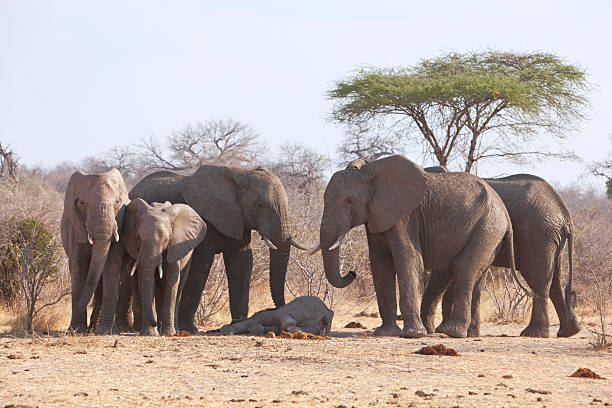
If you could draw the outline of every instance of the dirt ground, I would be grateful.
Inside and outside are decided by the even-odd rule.
[[[342,328],[350,320],[356,320],[373,329],[380,319],[346,317],[334,321],[333,339],[321,341],[281,339],[241,336],[196,336],[180,338],[143,338],[133,335],[111,336],[0,337],[0,406],[163,406],[268,407],[303,406],[329,407],[408,406],[462,407],[481,406],[612,406],[612,352],[594,352],[589,346],[585,330],[570,339],[533,339],[517,337],[523,325],[484,325],[482,338],[454,339],[436,335],[421,339],[377,338],[371,336],[371,331]],[[459,357],[418,355],[412,353],[425,345],[435,345],[441,343],[458,350]],[[603,380],[572,378],[571,374],[583,366],[608,379]]]

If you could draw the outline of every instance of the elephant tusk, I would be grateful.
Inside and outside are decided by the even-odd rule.
[[[138,260],[136,260],[132,267],[131,271],[130,276],[133,276],[136,270],[138,264]]]
[[[91,245],[93,245],[93,240],[90,233],[88,231],[88,243]]]
[[[114,238],[116,242],[119,242],[119,236],[118,231],[119,230],[115,229],[114,234]]]
[[[159,272],[159,276],[161,280],[163,276],[163,273],[162,264],[159,264],[158,266]]]
[[[341,244],[343,240],[346,235],[346,233],[345,233],[341,235],[331,247],[329,247],[328,251],[331,251],[336,249]]]
[[[306,248],[301,245],[297,243],[292,239],[289,240],[289,241],[291,245],[292,245],[298,249],[302,250],[303,251],[307,251],[307,248]]]
[[[277,248],[267,237],[262,235],[262,238],[266,244],[270,249],[276,250]]]
[[[310,251],[309,250],[309,255],[313,255],[321,249],[321,244],[319,243],[315,248]]]

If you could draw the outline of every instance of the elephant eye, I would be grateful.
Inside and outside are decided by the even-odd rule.
[[[83,200],[79,199],[78,202],[79,205],[81,206],[85,206],[86,204]]]

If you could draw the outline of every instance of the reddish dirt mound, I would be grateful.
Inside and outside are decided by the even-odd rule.
[[[427,355],[431,355],[460,356],[454,349],[448,348],[442,344],[431,346],[426,346],[415,352],[415,354]]]
[[[585,378],[598,379],[605,379],[591,370],[587,368],[579,368],[578,370],[571,375],[571,377]]]
[[[282,331],[277,337],[287,339],[294,339],[315,340],[328,340],[331,338],[327,336],[320,336],[305,332],[298,330],[294,331],[296,332],[291,333],[286,331]]]
[[[184,330],[180,330],[182,331],[177,331],[174,335],[174,337],[190,337],[191,335],[192,334]]]
[[[362,323],[358,322],[352,321],[345,326],[345,328],[357,328],[367,330],[367,326],[366,328]]]

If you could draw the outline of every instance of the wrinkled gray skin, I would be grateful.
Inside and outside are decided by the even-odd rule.
[[[133,199],[127,207],[124,224],[122,231],[123,244],[130,259],[126,263],[134,272],[132,287],[136,306],[135,321],[140,320],[140,335],[158,335],[157,322],[159,320],[162,335],[172,335],[176,332],[175,325],[180,297],[189,272],[189,266],[193,249],[202,242],[206,234],[206,224],[190,206],[184,204],[158,203],[147,204],[143,199]],[[154,295],[157,312],[157,319],[153,310]],[[160,266],[163,272],[160,279]]]
[[[64,209],[61,222],[61,231],[62,243],[68,258],[71,278],[72,314],[69,330],[82,333],[87,331],[87,306],[98,285],[96,309],[92,314],[92,325],[96,325],[96,316],[101,307],[101,312],[96,334],[108,334],[112,331],[116,309],[119,280],[119,266],[121,249],[118,240],[124,217],[125,207],[129,201],[127,191],[122,176],[115,168],[105,173],[86,175],[77,171],[70,177],[65,196]]]
[[[285,276],[292,243],[288,213],[288,202],[285,190],[278,177],[263,167],[250,170],[237,169],[221,166],[203,165],[192,176],[184,176],[166,171],[151,174],[138,183],[130,192],[130,198],[141,198],[148,202],[161,202],[184,203],[190,205],[208,225],[208,231],[202,243],[195,248],[192,258],[191,270],[181,297],[178,316],[179,329],[195,333],[197,329],[194,318],[215,254],[223,253],[228,283],[232,321],[244,320],[248,314],[249,291],[253,261],[251,245],[251,231],[255,230],[268,239],[277,249],[270,248],[270,285],[273,301],[277,307],[285,305],[284,294]]]
[[[512,254],[512,230],[508,214],[498,195],[484,182],[471,174],[431,174],[403,156],[392,156],[335,173],[327,186],[324,196],[324,210],[320,231],[320,243],[327,280],[334,286],[341,288],[351,283],[357,275],[351,270],[347,276],[341,276],[339,268],[339,242],[350,229],[365,223],[369,248],[371,268],[382,324],[375,331],[375,335],[401,335],[407,337],[421,337],[427,334],[419,314],[421,301],[419,290],[420,280],[424,267],[445,272],[443,276],[447,287],[453,278],[457,285],[451,317],[439,330],[453,337],[466,337],[469,322],[473,286],[491,263],[502,246],[507,245]],[[401,331],[396,323],[396,277],[399,285],[399,304],[405,327]]]
[[[278,334],[282,331],[292,332],[299,330],[318,335],[327,335],[330,331],[334,312],[328,308],[320,298],[313,296],[303,296],[297,298],[285,305],[276,309],[259,311],[249,318],[245,320],[223,326],[220,330],[221,335],[244,334],[260,335],[272,331]]]
[[[537,337],[549,337],[548,299],[549,295],[560,321],[560,326],[557,337],[569,337],[579,332],[580,328],[573,309],[577,297],[572,287],[573,225],[569,211],[560,196],[544,179],[528,174],[518,174],[498,179],[484,179],[499,195],[506,206],[512,222],[514,235],[515,263],[517,268],[535,294],[530,323],[521,333],[522,336]],[[423,297],[422,310],[422,318],[429,332],[433,331],[433,320],[434,310],[440,298],[434,298],[429,284]],[[472,322],[468,331],[470,336],[479,336],[479,312],[478,308],[483,281],[474,289],[472,305]],[[567,240],[569,259],[569,280],[563,292],[560,281],[560,271],[562,251]],[[451,285],[444,295],[443,302],[443,315],[446,320],[451,314],[454,285]],[[510,267],[505,253],[500,253],[493,262],[493,266]],[[435,270],[431,275],[432,285],[439,279],[439,275]],[[426,170],[444,173],[444,168],[435,167]]]

